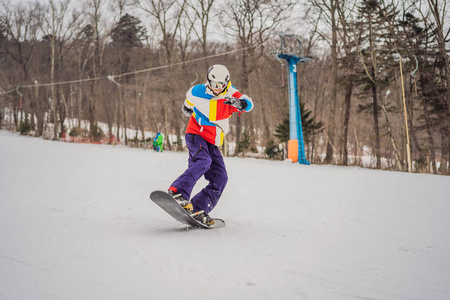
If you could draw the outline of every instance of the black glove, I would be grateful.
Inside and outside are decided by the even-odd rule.
[[[241,111],[245,110],[247,106],[247,102],[244,100],[239,99],[234,97],[228,98],[230,97],[227,97],[225,102],[223,103],[229,105],[236,107],[236,108]]]
[[[183,104],[182,109],[182,111],[185,116],[190,117],[192,115],[193,111],[194,110],[189,108]]]

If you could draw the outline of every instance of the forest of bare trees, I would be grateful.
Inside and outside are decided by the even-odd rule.
[[[267,149],[260,156],[281,159],[281,148],[286,139],[286,118],[288,114],[287,66],[269,52],[280,46],[276,30],[304,37],[305,54],[317,56],[313,61],[298,66],[298,82],[308,160],[314,163],[366,166],[381,169],[449,174],[450,122],[449,0],[347,0],[306,0],[302,2],[287,0],[90,0],[81,1],[61,0],[22,1],[0,0],[0,129],[51,139],[59,139],[64,135],[89,137],[93,139],[113,136],[126,145],[143,146],[145,139],[152,139],[146,132],[162,132],[177,139],[166,139],[166,149],[174,151],[182,150],[181,139],[188,121],[181,113],[181,105],[190,86],[204,82],[208,66],[216,63],[225,64],[231,73],[231,81],[239,90],[253,98],[256,107],[251,113],[233,117],[226,143],[236,145],[235,156]],[[134,129],[135,134],[128,137],[125,128]],[[108,124],[104,131],[99,124]]]

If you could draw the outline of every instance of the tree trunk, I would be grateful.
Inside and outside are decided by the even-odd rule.
[[[396,164],[397,170],[402,171],[403,169],[400,158],[398,154],[398,152],[394,136],[393,135],[392,129],[384,102],[381,96],[379,95],[380,100],[383,113],[385,117],[386,125],[389,134],[392,147],[392,148],[394,152],[394,157],[396,161]]]
[[[13,117],[16,131],[19,131],[19,126],[18,113],[17,105],[15,104],[14,103],[13,112]]]
[[[61,137],[66,133],[64,125],[65,119],[68,115],[68,110],[66,98],[62,89],[61,87],[60,92],[60,93],[62,100],[62,104],[60,107],[59,116],[60,114],[60,121],[61,133]]]
[[[125,107],[123,99],[124,91],[123,89],[120,89],[120,94],[121,104],[123,112],[123,120],[124,124],[123,125],[124,131],[125,145],[128,145],[127,128],[127,116]]]
[[[345,108],[345,112],[343,126],[343,162],[342,160],[343,165],[347,166],[348,164],[348,133],[349,121],[350,115],[351,101],[353,86],[353,77],[352,75],[347,73],[345,92],[345,98],[344,102]]]
[[[415,97],[414,95],[413,97],[414,93],[413,87],[416,83],[415,78],[411,74],[410,79],[410,84],[409,95],[410,95],[408,103],[409,108],[408,111],[408,124],[411,137],[416,155],[422,156],[422,150],[417,137],[416,130],[413,123],[414,117],[414,107],[412,99],[414,99],[414,97],[418,98],[417,91]],[[414,85],[413,84],[414,81]]]
[[[53,140],[57,140],[58,138],[58,122],[57,118],[58,116],[57,111],[58,107],[57,102],[57,98],[56,91],[54,83],[55,75],[55,67],[56,51],[55,38],[54,34],[51,40],[51,81],[52,85],[51,86],[52,108],[53,115],[54,135]]]
[[[431,129],[432,127],[431,121],[429,117],[427,103],[424,97],[423,96],[422,101],[424,111],[424,115],[426,124],[426,129],[428,137],[430,155],[431,157],[431,163],[434,175],[435,174],[437,174],[436,161],[435,151],[434,142]]]
[[[117,125],[116,137],[118,141],[121,141],[120,136],[120,131],[122,112],[121,110],[122,104],[120,92],[120,88],[119,88],[117,96],[116,113],[117,111],[116,127]]]
[[[440,174],[448,175],[449,173],[448,169],[449,155],[449,132],[448,127],[444,125],[445,126],[441,126],[440,130],[441,140],[441,158],[440,165],[438,170]]]
[[[89,100],[89,112],[90,130],[91,136],[93,136],[93,132],[95,123],[95,111],[96,107],[95,94],[95,81],[92,81],[91,86],[91,94]]]
[[[330,12],[331,20],[331,25],[332,37],[331,50],[332,64],[331,68],[332,78],[332,90],[330,106],[330,111],[328,121],[328,127],[327,131],[328,137],[328,141],[325,160],[323,161],[326,163],[330,163],[333,161],[334,147],[333,147],[335,135],[335,117],[336,113],[337,93],[337,24],[336,15],[337,11],[336,0],[332,0],[330,3],[331,8]]]
[[[371,82],[372,88],[373,110],[374,127],[375,139],[375,145],[376,163],[376,167],[377,169],[381,169],[381,157],[380,138],[379,129],[378,110],[377,87],[375,82]]]
[[[446,88],[446,91],[443,96],[444,98],[444,106],[446,109],[447,122],[443,129],[441,126],[442,146],[442,158],[441,165],[439,169],[443,174],[448,174],[448,164],[450,148],[449,137],[448,135],[450,126],[450,64],[446,49],[447,43],[445,37],[445,26],[444,22],[446,18],[442,17],[447,13],[445,4],[448,4],[448,1],[428,0],[429,5],[434,19],[434,23],[436,27],[435,33],[441,59],[443,60],[442,68],[443,74],[443,82]]]
[[[35,110],[37,122],[37,128],[35,131],[35,137],[39,137],[43,136],[45,111],[44,104],[39,98],[39,90],[37,86],[35,86],[35,101],[34,99],[35,105]]]
[[[249,76],[247,64],[248,52],[247,50],[244,50],[242,59],[241,63],[242,69],[242,74],[241,87],[240,87],[242,91],[247,91],[248,89],[248,76]],[[235,155],[239,154],[237,152],[238,146],[241,141],[242,124],[241,119],[242,118],[238,117],[236,119],[236,148]],[[245,45],[241,44],[242,47],[245,47]]]

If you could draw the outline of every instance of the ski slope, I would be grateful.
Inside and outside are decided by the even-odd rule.
[[[180,224],[149,200],[149,193],[156,189],[166,189],[187,166],[187,153],[155,152],[118,146],[73,144],[0,133],[0,299],[227,299],[450,299],[450,177],[315,165],[310,166],[254,159],[224,158],[230,175],[228,185],[219,204],[211,215],[226,219],[227,227],[213,230],[190,229]],[[206,183],[202,179],[196,187],[196,192]]]

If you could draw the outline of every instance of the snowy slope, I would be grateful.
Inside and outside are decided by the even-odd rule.
[[[187,153],[156,152],[120,147],[61,143],[0,132],[0,299],[278,299],[450,299],[450,195],[450,177],[314,165],[310,166],[252,159],[224,158],[231,178],[219,204],[211,214],[227,220],[227,227],[213,230],[186,229],[149,200],[148,195],[153,189],[165,189],[187,166]]]

